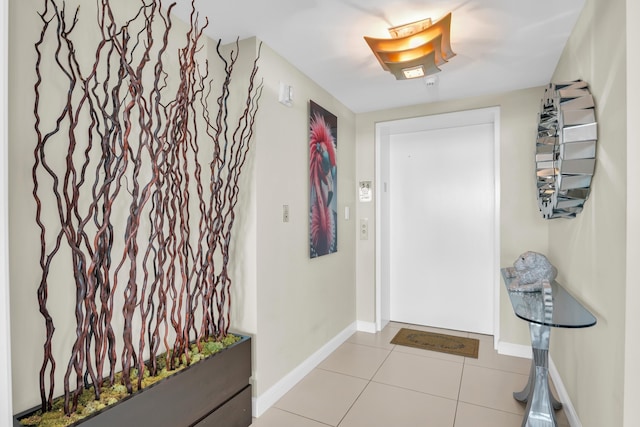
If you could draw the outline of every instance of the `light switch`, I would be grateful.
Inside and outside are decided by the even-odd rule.
[[[289,205],[284,204],[283,207],[282,218],[285,223],[289,222]]]

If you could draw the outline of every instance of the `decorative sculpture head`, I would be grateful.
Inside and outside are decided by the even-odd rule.
[[[545,255],[531,251],[527,251],[519,256],[513,264],[513,273],[515,277],[508,289],[523,292],[534,292],[542,290],[544,281],[553,281],[557,275],[557,270],[549,261]]]

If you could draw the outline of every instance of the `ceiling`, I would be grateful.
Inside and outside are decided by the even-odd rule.
[[[501,92],[548,84],[559,58],[586,0],[263,0],[195,0],[196,8],[200,15],[209,17],[208,36],[226,43],[255,36],[356,113]],[[452,11],[451,46],[457,55],[441,67],[434,85],[428,86],[424,79],[398,80],[391,74],[383,70],[362,36],[389,38],[387,28],[430,17],[436,20]],[[191,0],[177,0],[176,15],[187,22],[191,7]]]

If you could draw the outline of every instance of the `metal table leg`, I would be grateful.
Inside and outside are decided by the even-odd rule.
[[[527,403],[528,399],[531,394],[531,389],[532,389],[535,377],[535,363],[532,359],[528,382],[522,391],[513,393],[514,398],[520,402]],[[562,403],[556,399],[552,392],[550,392],[550,398],[554,409],[558,410],[562,408]]]
[[[557,427],[557,422],[555,416],[554,409],[560,409],[563,405],[550,393],[548,374],[548,356],[550,332],[550,327],[532,323],[529,324],[533,353],[533,360],[528,383],[522,391],[513,394],[516,400],[527,403],[524,417],[522,427]]]

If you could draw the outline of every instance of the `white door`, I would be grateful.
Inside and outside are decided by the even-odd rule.
[[[494,158],[494,124],[480,124],[467,126],[391,135],[389,142],[389,216],[390,314],[391,320],[451,329],[493,334],[495,207]]]

